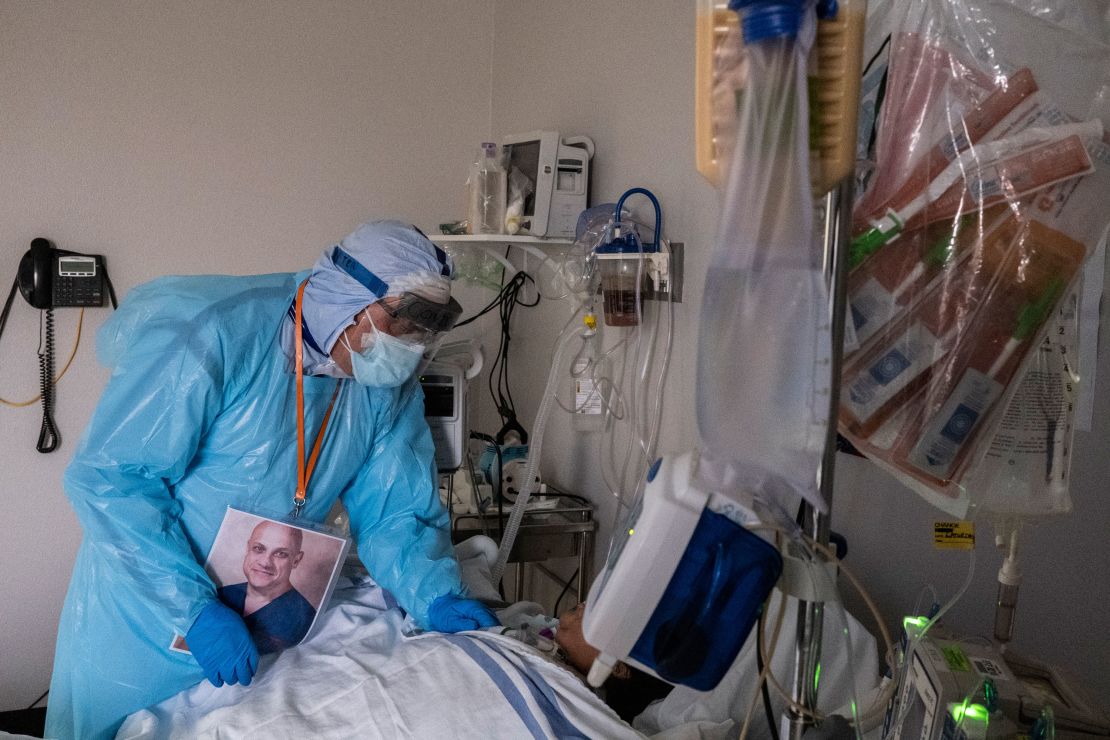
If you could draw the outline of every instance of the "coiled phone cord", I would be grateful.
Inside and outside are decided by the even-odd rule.
[[[52,308],[46,308],[43,312],[43,321],[41,325],[40,346],[38,354],[40,371],[40,389],[43,414],[42,424],[36,448],[41,453],[48,453],[55,450],[61,440],[53,417],[54,397],[54,320]]]

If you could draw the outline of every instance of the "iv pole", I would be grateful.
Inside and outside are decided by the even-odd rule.
[[[829,514],[820,514],[809,503],[802,503],[802,529],[808,536],[825,545],[829,543],[830,519],[833,499],[834,475],[837,445],[837,425],[841,371],[846,314],[846,267],[851,224],[851,207],[853,195],[854,174],[845,178],[824,197],[824,257],[823,270],[830,287],[830,334],[832,343],[830,361],[829,421],[824,452],[818,475],[820,491],[829,508]],[[797,614],[794,668],[791,683],[791,696],[796,703],[809,709],[817,707],[817,671],[821,652],[824,606],[821,602],[799,601]],[[783,717],[784,737],[799,740],[812,721],[791,707]]]
[[[828,410],[825,445],[818,475],[819,490],[828,507],[827,513],[822,515],[810,504],[803,502],[800,525],[805,534],[823,545],[828,545],[829,540],[837,448],[837,427],[846,317],[848,248],[851,240],[851,216],[853,195],[856,127],[861,56],[863,17],[859,12],[866,7],[865,1],[840,0],[836,17],[820,22],[816,43],[819,85],[825,79],[833,85],[832,96],[817,95],[820,101],[832,100],[829,109],[821,111],[818,120],[832,123],[835,134],[818,133],[817,147],[827,168],[815,181],[830,188],[824,197],[823,252],[823,273],[829,289],[829,330],[831,341]],[[791,678],[791,696],[796,705],[812,710],[817,708],[819,667],[825,606],[819,601],[800,601],[797,612],[794,666]],[[782,717],[782,737],[798,740],[814,721],[792,705]]]

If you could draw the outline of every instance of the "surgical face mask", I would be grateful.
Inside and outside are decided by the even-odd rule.
[[[350,353],[352,372],[357,383],[371,387],[389,388],[399,386],[414,374],[422,359],[425,349],[423,344],[407,342],[379,330],[374,323],[372,318],[367,314],[374,332],[373,336],[364,336],[362,340],[363,348],[359,353],[353,350],[344,333],[341,338]]]

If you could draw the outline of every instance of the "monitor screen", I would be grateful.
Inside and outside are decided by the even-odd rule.
[[[526,142],[507,145],[509,150],[508,159],[510,178],[513,168],[518,169],[530,179],[532,184],[532,192],[525,198],[523,214],[534,215],[535,197],[535,187],[537,180],[541,144],[539,140]]]
[[[450,418],[455,416],[454,403],[454,387],[447,385],[424,385],[425,405],[425,417]]]
[[[60,274],[67,275],[95,275],[95,261],[87,259],[75,259],[59,258],[58,267]]]

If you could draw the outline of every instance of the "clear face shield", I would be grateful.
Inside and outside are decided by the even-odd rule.
[[[462,307],[454,298],[450,298],[446,304],[431,301],[411,292],[405,292],[399,296],[381,300],[378,304],[390,318],[389,327],[380,327],[390,334],[409,343],[422,345],[424,349],[422,361],[417,370],[418,375],[434,356],[442,343],[445,336],[458,320],[462,312]]]

